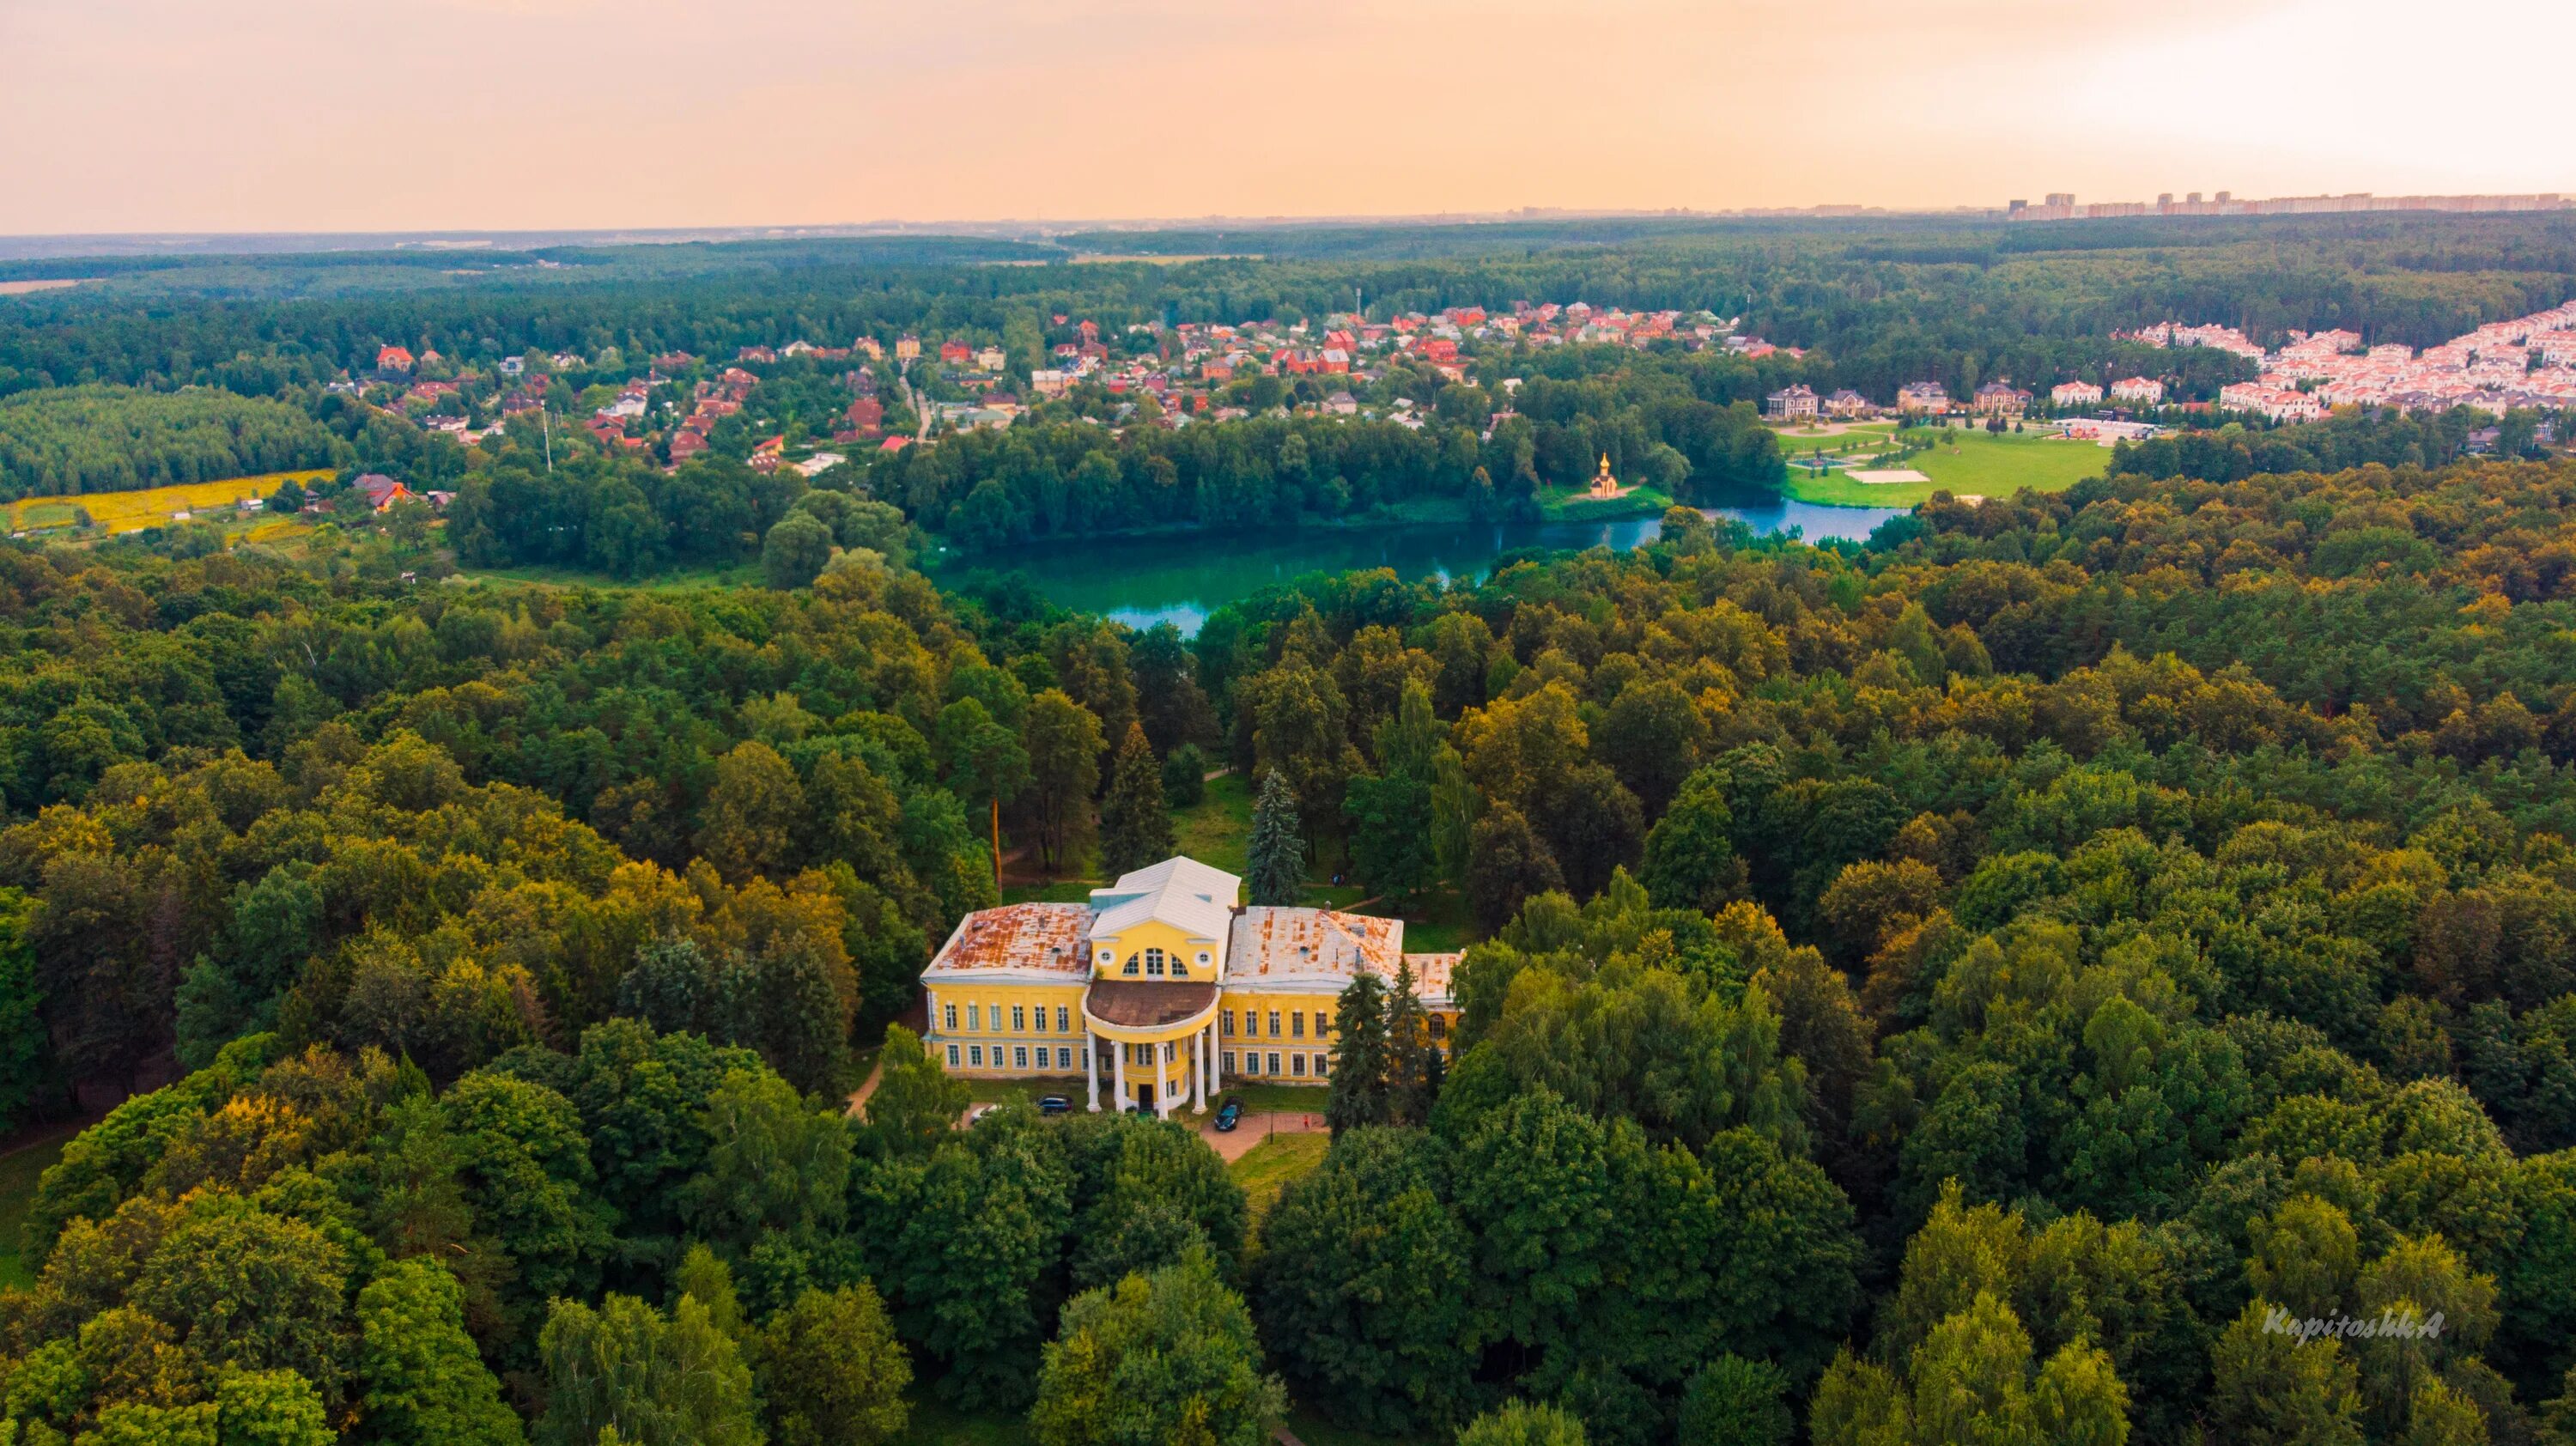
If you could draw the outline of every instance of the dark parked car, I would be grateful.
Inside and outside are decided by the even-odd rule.
[[[1069,1100],[1066,1096],[1050,1094],[1040,1097],[1037,1102],[1037,1108],[1042,1115],[1059,1115],[1068,1113],[1072,1107]]]
[[[1219,1132],[1231,1132],[1238,1128],[1243,1111],[1239,1102],[1229,1101],[1219,1109],[1215,1119],[1215,1129]]]

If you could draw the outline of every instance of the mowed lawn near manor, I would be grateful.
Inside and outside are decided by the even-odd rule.
[[[1956,496],[2007,497],[2025,488],[2045,492],[2062,491],[2087,478],[2101,475],[2109,460],[2110,451],[2091,442],[2073,441],[2034,432],[1993,434],[1981,430],[1952,428],[1933,432],[1934,446],[1902,460],[1863,464],[1864,470],[1881,467],[1921,472],[1927,482],[1868,483],[1837,471],[1820,476],[1793,467],[1785,489],[1795,500],[1826,505],[1912,507],[1945,490]],[[1783,439],[1795,444],[1794,433]]]
[[[1257,1222],[1264,1217],[1287,1185],[1320,1167],[1331,1140],[1327,1133],[1274,1134],[1228,1165],[1228,1173],[1245,1195],[1252,1218]]]
[[[1374,897],[1359,883],[1332,881],[1330,860],[1310,860],[1310,877],[1299,902],[1305,906],[1351,910],[1378,917],[1401,917],[1405,922],[1404,947],[1408,953],[1456,952],[1464,948],[1472,933],[1463,900],[1454,889],[1441,889],[1398,908],[1393,901]],[[1173,812],[1175,851],[1239,876],[1245,875],[1254,801],[1252,784],[1231,768],[1208,779],[1200,803]],[[1081,903],[1109,880],[1087,876],[1038,881],[1018,874],[1020,864],[1003,891],[1004,903],[1050,902]],[[1294,1104],[1247,1104],[1247,1108],[1295,1108]]]
[[[241,501],[266,498],[288,479],[307,482],[336,475],[328,469],[276,473],[148,489],[32,497],[8,504],[11,531],[35,531],[76,526],[81,512],[113,534],[169,525],[179,513],[190,513],[192,520],[227,522],[260,520],[260,514],[242,515],[236,510]],[[197,516],[219,510],[221,515]]]
[[[1204,797],[1197,806],[1174,812],[1176,852],[1239,876],[1245,873],[1255,794],[1249,777],[1231,770],[1206,780]]]
[[[1194,806],[1173,810],[1175,852],[1241,877],[1246,874],[1254,803],[1254,786],[1243,776],[1230,770],[1205,780],[1205,796]],[[1091,890],[1111,882],[1094,871],[1081,876],[1037,882],[1014,880],[1004,890],[1004,902],[1085,902]],[[1330,862],[1310,856],[1308,886],[1298,902],[1311,907],[1348,908],[1365,900],[1367,891],[1355,883],[1333,883]],[[1408,948],[1420,953],[1424,948],[1408,939]],[[1373,907],[1366,912],[1384,912]]]

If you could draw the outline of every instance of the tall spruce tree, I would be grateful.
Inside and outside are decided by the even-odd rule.
[[[1111,878],[1159,861],[1175,853],[1174,830],[1157,762],[1142,723],[1131,723],[1115,758],[1109,789],[1102,803],[1100,849],[1102,870]]]
[[[1426,1125],[1442,1075],[1409,962],[1400,959],[1385,1009],[1385,1045],[1386,1093],[1389,1122],[1400,1125]]]
[[[1283,775],[1274,768],[1264,776],[1257,798],[1248,849],[1247,882],[1250,903],[1257,906],[1286,906],[1295,904],[1305,882],[1305,843],[1300,830],[1297,800]]]
[[[1340,994],[1336,1008],[1337,1037],[1331,1053],[1332,1070],[1326,1123],[1335,1135],[1352,1128],[1389,1123],[1385,984],[1376,975],[1362,972]]]

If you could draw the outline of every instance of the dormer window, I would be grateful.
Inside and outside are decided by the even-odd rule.
[[[1197,963],[1202,969],[1210,967],[1212,962],[1212,955],[1206,951],[1200,951],[1197,955]]]
[[[1110,949],[1104,948],[1099,951],[1098,962],[1104,967],[1110,964],[1114,958],[1113,953]]]

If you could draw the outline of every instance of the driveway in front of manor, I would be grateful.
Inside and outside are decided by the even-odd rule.
[[[1233,1162],[1273,1135],[1324,1133],[1327,1127],[1323,1112],[1248,1112],[1241,1117],[1236,1131],[1219,1133],[1214,1126],[1214,1110],[1196,1126],[1203,1139],[1227,1162]]]
[[[1173,1118],[1193,1126],[1207,1144],[1226,1162],[1233,1162],[1273,1135],[1324,1133],[1328,1127],[1322,1111],[1272,1111],[1244,1113],[1234,1131],[1220,1133],[1215,1127],[1216,1112],[1212,1109],[1203,1118],[1184,1110],[1174,1112]],[[848,1112],[852,1117],[860,1116],[866,1102],[881,1082],[881,1068],[872,1069],[865,1081],[848,1098]]]

